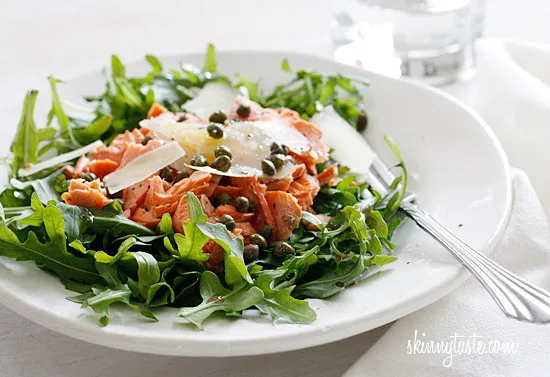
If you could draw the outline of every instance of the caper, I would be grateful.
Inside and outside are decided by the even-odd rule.
[[[259,245],[257,246],[261,249],[263,249],[267,248],[268,244],[266,239],[261,235],[257,233],[255,233],[250,236],[250,243],[252,244]]]
[[[266,225],[260,230],[260,234],[266,239],[268,239],[271,237],[273,229],[272,226],[268,225]]]
[[[274,246],[274,249],[273,254],[277,257],[281,257],[279,258],[285,257],[285,256],[294,254],[295,252],[294,248],[292,246],[285,242],[280,242]]]
[[[229,147],[222,145],[214,147],[214,151],[215,157],[219,157],[223,155],[227,156],[230,158],[232,158],[232,153]]]
[[[251,111],[250,106],[244,105],[245,104],[240,104],[237,109],[236,111],[239,116],[245,118],[249,116]]]
[[[229,194],[225,193],[221,193],[216,196],[216,198],[217,202],[222,205],[232,204],[233,200],[233,199]]]
[[[276,171],[275,165],[271,161],[267,159],[263,159],[261,164],[263,173],[269,176],[271,176],[275,175]]]
[[[172,182],[174,178],[174,175],[172,170],[170,167],[166,166],[160,170],[159,174],[162,179],[168,182]]]
[[[187,120],[187,115],[184,113],[180,114],[179,114],[176,119],[177,122],[182,122],[186,120]]]
[[[186,172],[182,171],[178,171],[177,175],[176,176],[175,181],[176,183],[184,179],[189,177],[189,174]]]
[[[80,178],[81,178],[86,181],[90,182],[95,180],[97,177],[94,173],[88,172],[83,172],[85,173],[81,173]]]
[[[282,167],[285,164],[286,160],[286,156],[282,154],[275,154],[271,156],[270,156],[269,160],[273,163],[276,169],[278,169]]]
[[[146,146],[148,142],[152,140],[153,139],[149,136],[147,136],[143,138],[140,143],[145,146],[145,144]]]
[[[217,220],[221,223],[230,231],[234,230],[236,225],[235,221],[232,216],[228,215],[229,214],[224,214]]]
[[[196,155],[192,157],[190,162],[191,164],[191,165],[200,167],[207,166],[208,164],[207,158],[202,155]]]
[[[245,263],[250,263],[258,259],[259,257],[259,252],[260,250],[257,244],[249,244],[244,247],[243,256]]]
[[[212,162],[211,166],[212,168],[223,172],[227,172],[231,166],[232,164],[231,159],[227,156],[223,155],[218,157]]]
[[[235,206],[238,212],[245,213],[247,212],[250,206],[250,202],[249,201],[246,197],[240,196],[239,196],[235,198],[234,206]]]
[[[273,142],[270,147],[270,150],[272,154],[278,154],[287,155],[288,153],[288,149],[286,146],[278,144],[279,143]]]
[[[249,207],[248,212],[251,213],[255,213],[257,209],[257,206],[255,202],[251,201],[249,203]]]
[[[207,131],[210,137],[217,139],[223,138],[224,134],[224,132],[222,128],[218,125],[214,123],[212,123],[207,127]]]
[[[226,115],[222,110],[215,112],[210,115],[209,120],[210,122],[223,124],[227,119],[227,117]]]
[[[362,114],[357,117],[356,124],[356,128],[359,133],[362,133],[366,129],[368,122],[368,118],[366,114]]]

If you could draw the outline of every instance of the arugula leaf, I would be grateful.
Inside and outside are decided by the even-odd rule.
[[[61,171],[57,171],[44,178],[38,179],[22,182],[14,178],[10,180],[11,185],[19,190],[24,190],[28,188],[28,187],[32,187],[38,198],[41,202],[46,203],[50,201],[59,201],[60,197],[58,193],[55,189],[55,185],[57,178],[61,173]]]
[[[307,282],[297,286],[293,293],[294,296],[299,297],[307,297],[324,299],[332,296],[340,292],[352,283],[364,272],[365,268],[362,256],[358,256],[355,262],[352,261],[340,264],[337,268],[330,271],[320,278]]]
[[[9,150],[13,153],[13,157],[11,165],[12,173],[16,174],[19,169],[26,167],[26,164],[35,163],[38,158],[38,148],[39,140],[37,127],[34,118],[34,112],[36,101],[38,94],[38,90],[31,90],[26,93],[21,116],[18,126],[16,134]]]
[[[153,73],[161,73],[163,68],[161,62],[155,56],[151,55],[146,55],[145,57],[148,62],[152,67],[153,69]]]
[[[117,250],[117,253],[113,256],[108,254],[103,251],[97,251],[94,255],[95,260],[100,263],[109,264],[113,264],[121,260],[127,260],[133,258],[132,253],[129,252],[129,249],[136,244],[140,245],[144,244],[140,242],[134,237],[129,237],[123,241]]]
[[[108,115],[104,115],[97,119],[87,126],[83,127],[73,128],[72,131],[75,138],[80,144],[86,145],[101,139],[102,135],[107,132],[110,128],[112,123],[112,116]]]
[[[51,112],[57,119],[61,132],[61,136],[68,139],[72,142],[76,144],[76,141],[73,136],[71,128],[69,125],[69,119],[62,107],[61,101],[57,89],[57,83],[62,81],[57,79],[50,75],[48,78],[50,84],[52,96],[52,108]]]
[[[169,213],[164,213],[159,224],[159,229],[160,233],[168,235],[172,235],[175,233],[173,227],[172,223],[172,219]]]
[[[131,234],[139,236],[151,236],[156,235],[154,231],[135,222],[126,218],[121,212],[120,205],[115,200],[101,210],[93,208],[88,208],[92,213],[94,217],[90,229],[94,232],[106,235],[119,236],[123,234]]]
[[[215,48],[213,44],[208,44],[207,49],[206,55],[204,63],[203,68],[202,70],[205,72],[209,72],[214,73],[217,71],[216,52]]]
[[[10,188],[6,188],[0,195],[0,202],[4,208],[17,207],[21,207],[26,206],[30,204],[30,189],[26,190],[21,190]]]
[[[45,207],[40,201],[34,192],[31,197],[31,207],[34,212],[27,217],[19,219],[18,222],[19,223],[37,227],[41,226],[43,223],[43,211]]]
[[[383,211],[384,218],[388,219],[396,213],[405,197],[407,188],[408,180],[408,172],[406,166],[404,162],[403,157],[399,148],[395,143],[389,136],[385,136],[384,139],[399,161],[399,163],[394,167],[398,167],[401,169],[402,173],[401,177],[398,178],[400,183],[400,191],[397,184],[392,184],[397,190],[390,199],[387,204],[385,209]]]
[[[200,231],[207,237],[215,242],[225,250],[226,254],[224,259],[225,275],[225,280],[228,285],[233,287],[244,281],[252,283],[252,279],[249,274],[243,259],[244,244],[241,238],[232,238],[226,227],[222,224],[199,223],[197,226]]]
[[[87,208],[73,205],[68,205],[62,202],[59,202],[55,204],[63,216],[65,227],[65,232],[68,242],[71,242],[75,240],[89,228],[93,221],[93,217],[91,213]]]
[[[169,263],[167,267],[165,267],[161,274],[159,282],[153,284],[149,287],[147,291],[146,304],[149,307],[153,307],[164,306],[173,303],[175,299],[175,294],[173,288],[168,284],[166,280],[167,276],[171,271],[174,265],[174,261],[173,259],[168,262]]]
[[[50,203],[43,210],[43,219],[46,232],[50,240],[44,243],[40,242],[36,234],[32,231],[28,233],[27,239],[23,242],[19,240],[16,234],[4,225],[0,225],[0,255],[22,261],[27,260],[32,260],[36,262],[39,267],[49,270],[57,274],[61,278],[89,284],[102,283],[103,279],[98,274],[93,259],[87,256],[81,257],[77,257],[67,251],[63,217],[61,213],[54,204]]]
[[[382,266],[386,264],[391,263],[398,259],[396,256],[384,255],[375,255],[372,260],[372,262],[378,266]]]
[[[181,259],[188,259],[198,261],[205,261],[209,259],[210,255],[202,252],[202,249],[208,240],[207,236],[199,230],[200,223],[207,221],[208,217],[204,214],[199,199],[191,192],[187,192],[187,198],[189,221],[183,223],[183,225],[185,236],[179,233],[174,235],[174,239],[177,245],[177,250]]]
[[[138,286],[140,293],[142,297],[146,298],[149,287],[158,282],[160,278],[160,271],[157,260],[150,254],[145,252],[134,252],[132,254],[137,263],[138,267]]]
[[[316,318],[316,314],[306,301],[297,299],[290,296],[295,286],[291,286],[280,289],[274,288],[272,286],[277,275],[270,272],[262,274],[254,281],[254,285],[261,289],[264,295],[263,300],[254,305],[263,313],[270,315],[272,319],[285,321],[291,323],[301,323],[305,324],[313,322]]]
[[[203,301],[199,306],[188,308],[181,308],[178,315],[188,321],[198,329],[203,330],[203,322],[212,314],[217,311],[223,311],[227,313],[235,313],[249,308],[255,305],[263,299],[263,295],[262,290],[245,282],[231,290],[226,289],[215,274],[209,271],[202,272],[200,283],[200,293]]]
[[[247,91],[243,94],[247,96],[248,96],[250,100],[254,101],[258,101],[259,95],[259,87],[258,83],[254,83],[250,81],[243,76],[239,74],[236,74],[237,82],[234,87]]]

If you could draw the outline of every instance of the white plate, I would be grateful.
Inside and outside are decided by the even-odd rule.
[[[415,311],[443,297],[457,287],[468,277],[468,273],[444,250],[408,221],[394,238],[400,259],[382,272],[328,300],[310,300],[311,306],[317,311],[318,319],[309,325],[272,324],[269,320],[217,318],[208,322],[203,333],[178,324],[175,309],[164,309],[156,313],[161,322],[153,323],[141,319],[135,313],[118,309],[112,311],[111,322],[107,327],[99,327],[92,316],[64,298],[73,293],[65,290],[56,278],[39,270],[31,263],[10,263],[12,270],[0,266],[0,301],[18,313],[44,326],[76,338],[106,346],[135,351],[160,354],[198,356],[227,356],[260,354],[292,350],[327,343],[354,335],[382,325]],[[293,68],[313,68],[320,71],[365,77],[372,83],[364,95],[369,121],[366,136],[373,147],[385,158],[392,157],[383,140],[383,135],[390,135],[401,148],[410,170],[411,189],[417,192],[423,207],[474,247],[488,253],[503,233],[511,207],[511,189],[507,160],[495,137],[484,122],[472,111],[442,92],[412,82],[392,79],[340,64],[330,60],[294,53],[266,52],[224,52],[218,54],[219,70],[225,73],[241,72],[251,79],[261,78],[264,86],[276,85],[287,78],[279,67],[283,57],[288,57]],[[103,78],[98,72],[73,79],[63,89],[63,98],[76,99],[80,96],[100,93],[103,89]],[[201,54],[164,58],[165,66],[176,66],[179,61],[200,65],[203,58]],[[143,72],[148,67],[144,62],[129,65],[129,73]],[[42,110],[48,101],[41,99]]]

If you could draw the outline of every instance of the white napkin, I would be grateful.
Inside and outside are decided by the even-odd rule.
[[[550,214],[550,193],[547,188],[550,178],[550,156],[545,147],[550,139],[550,48],[510,41],[484,40],[477,45],[478,71],[473,83],[476,108],[487,121],[503,144],[512,164],[526,171],[513,169],[514,203],[509,225],[505,234],[492,255],[493,260],[550,291],[550,225],[544,212]],[[488,377],[541,377],[550,375],[550,346],[550,325],[531,325],[506,318],[477,280],[470,278],[464,285],[445,298],[396,322],[360,360],[346,373],[343,377],[376,376],[453,377],[457,376]],[[497,353],[479,353],[477,347],[484,347]]]
[[[550,46],[524,42],[488,39],[479,41],[476,49],[478,65],[476,77],[473,83],[474,105],[476,109],[492,128],[502,144],[512,165],[525,171],[531,180],[548,217],[550,217],[550,194],[548,190],[550,183],[550,156],[548,152],[550,140]]]

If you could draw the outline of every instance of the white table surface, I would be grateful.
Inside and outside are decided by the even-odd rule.
[[[27,87],[46,88],[46,75],[52,74],[61,78],[69,78],[105,65],[114,51],[125,61],[139,59],[146,53],[161,55],[203,50],[207,42],[214,42],[219,49],[244,48],[281,49],[328,55],[330,47],[328,0],[294,0],[260,1],[246,0],[144,1],[78,0],[20,1],[0,0],[0,115],[11,111],[21,101]],[[147,355],[115,350],[82,342],[51,331],[35,324],[2,306],[0,310],[0,377],[17,377],[130,376],[134,377],[169,376],[316,376],[320,377],[339,376],[386,330],[386,326],[339,342],[305,350],[266,356],[230,358],[194,358]],[[550,3],[543,0],[527,0],[521,3],[511,0],[487,0],[486,35],[492,37],[518,38],[550,43]],[[2,123],[1,128],[0,148],[5,148],[10,142],[15,125]],[[471,99],[468,83],[447,89],[468,103]]]

